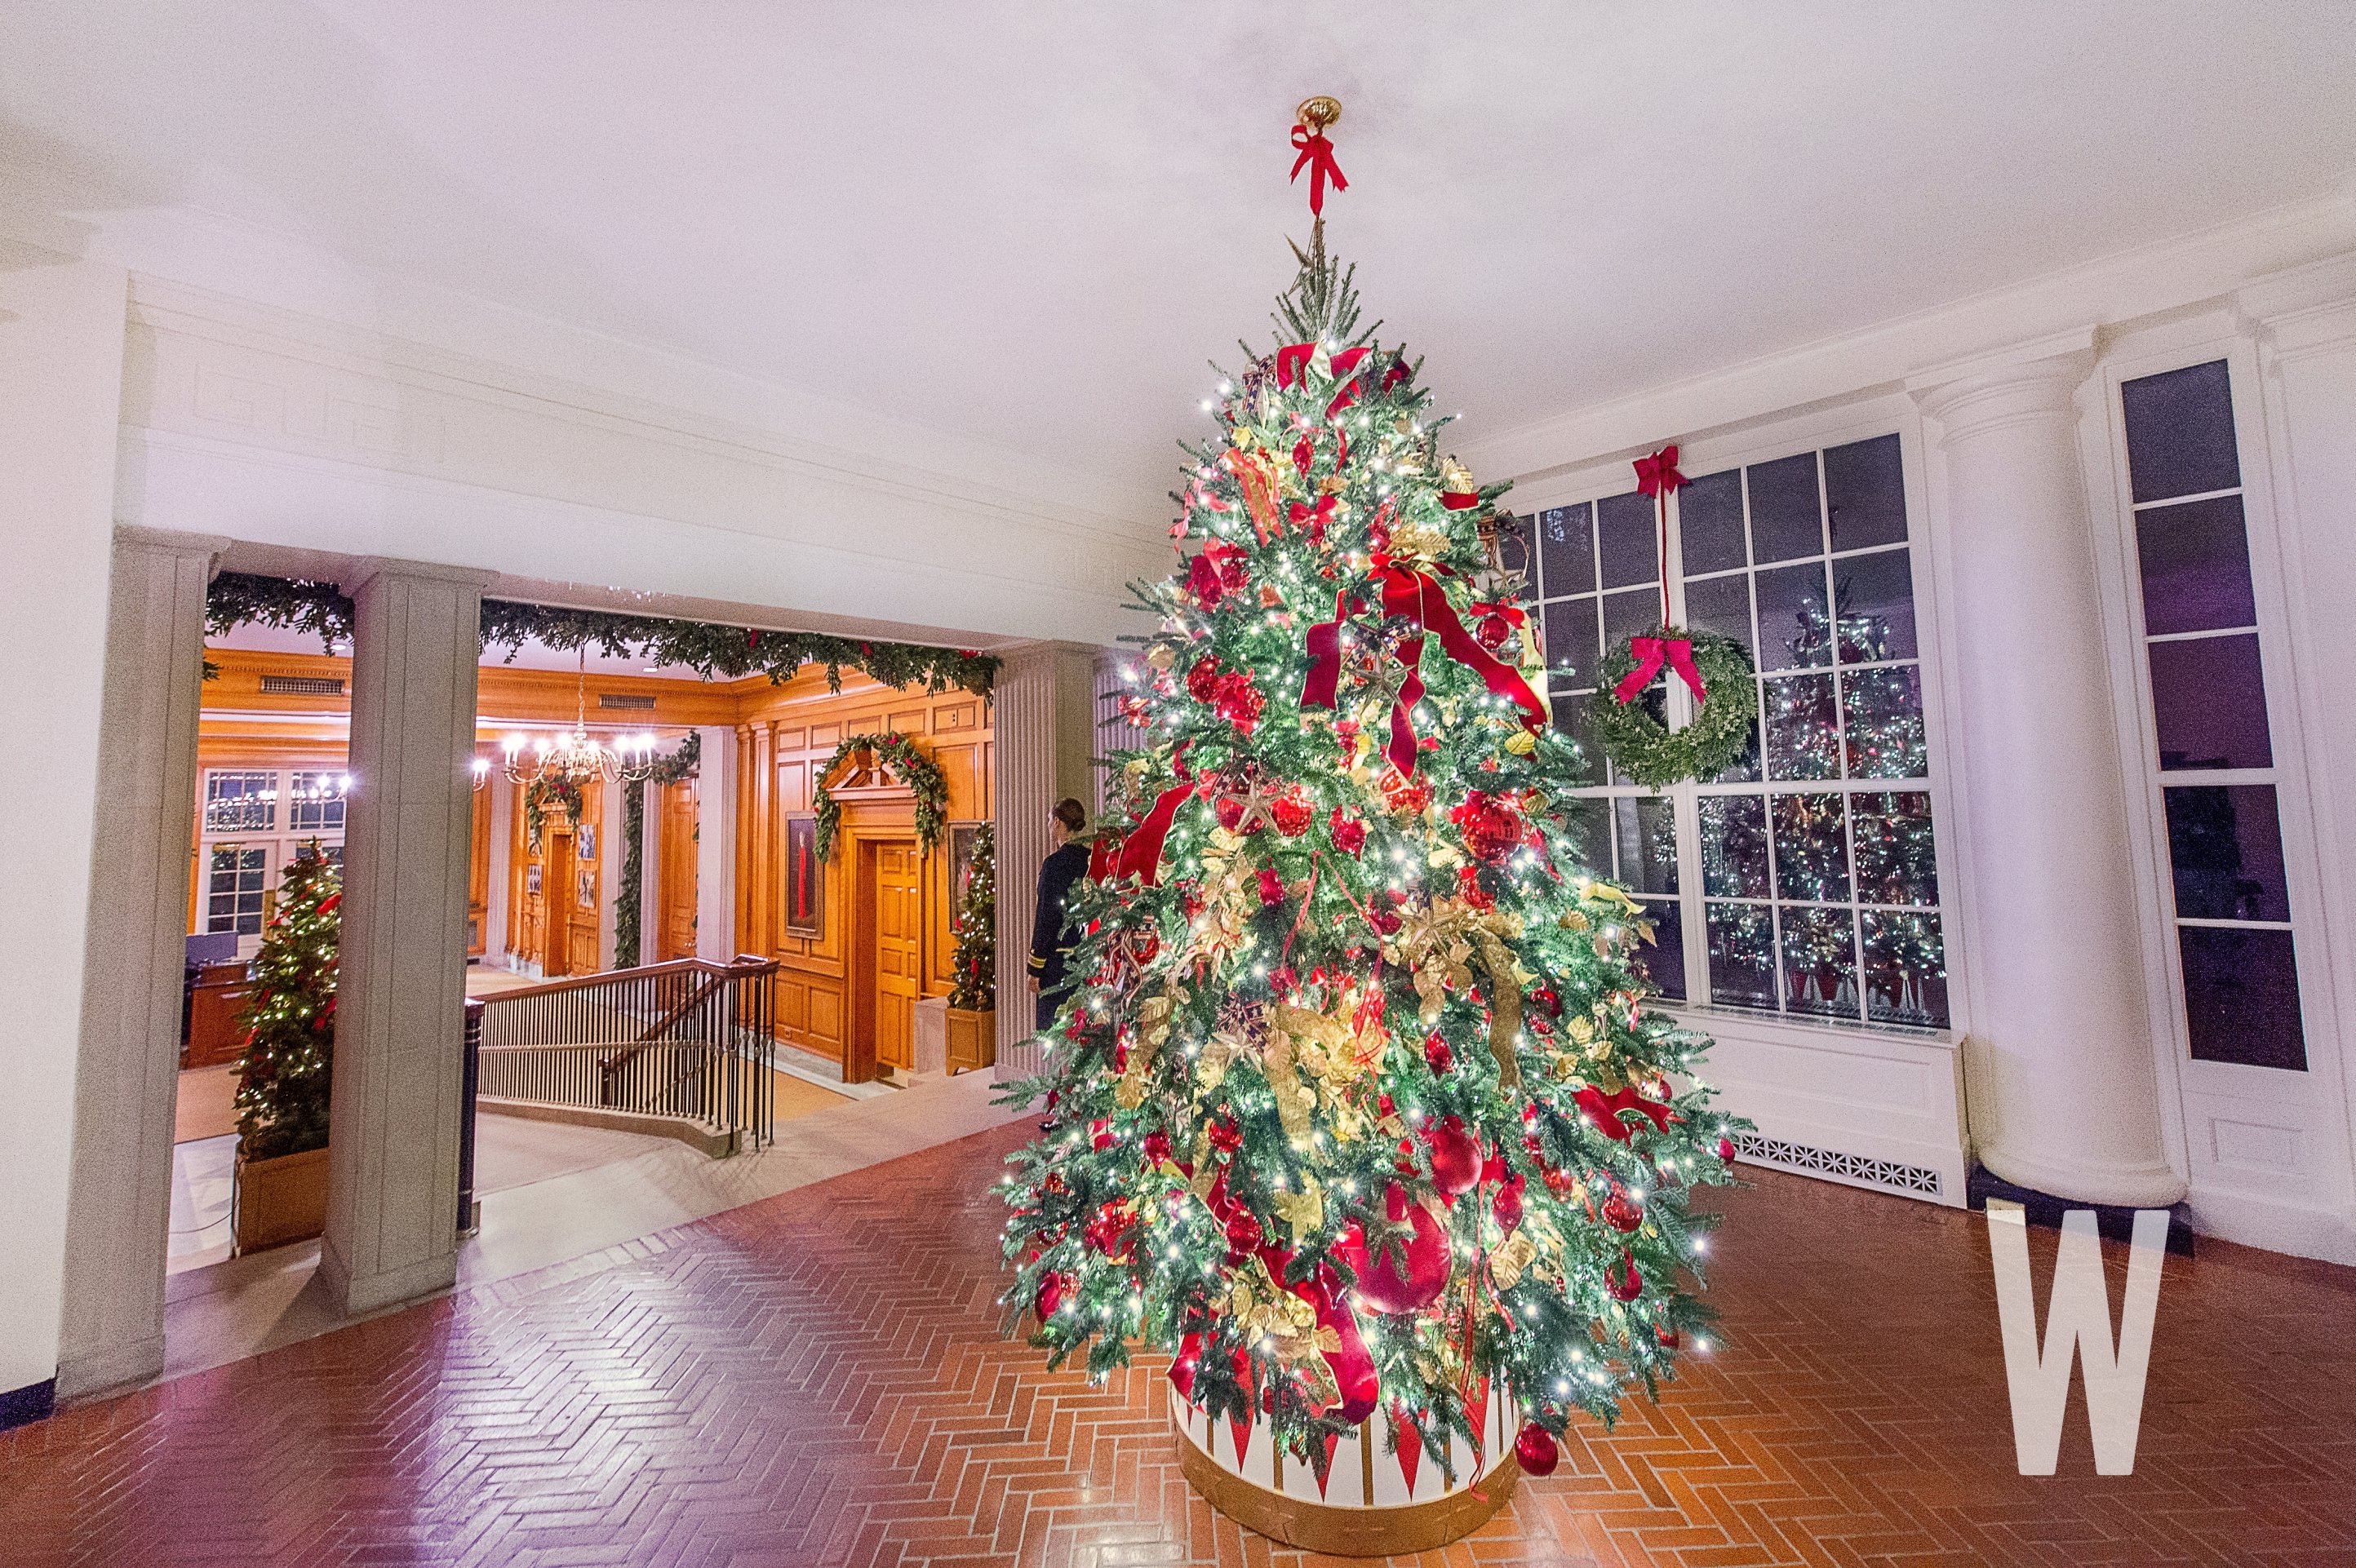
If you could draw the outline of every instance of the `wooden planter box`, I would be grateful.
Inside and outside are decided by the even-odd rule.
[[[947,1010],[947,1071],[952,1075],[961,1071],[989,1067],[995,1063],[995,1010],[974,1011],[951,1008]]]
[[[242,1254],[323,1234],[328,1193],[329,1149],[323,1147],[297,1154],[262,1160],[248,1160],[241,1151],[236,1164],[234,1213],[235,1251]]]

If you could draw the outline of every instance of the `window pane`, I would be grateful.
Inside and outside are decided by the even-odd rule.
[[[1808,453],[1747,468],[1754,561],[1762,563],[1825,554],[1815,453]]]
[[[1603,595],[1602,629],[1604,645],[1607,649],[1619,646],[1631,636],[1653,630],[1661,624],[1660,602],[1657,588],[1645,588]]]
[[[2136,514],[2147,635],[2157,635],[2251,626],[2256,624],[2242,497],[2231,496],[2172,507],[2157,507]]]
[[[2160,766],[2166,770],[2265,767],[2272,763],[2259,645],[2254,634],[2148,644],[2148,650]]]
[[[2170,787],[2165,793],[2177,912],[2179,917],[2249,921],[2286,921],[2290,918],[2275,791],[2272,785]]]
[[[1654,926],[1653,941],[1636,945],[1632,954],[1634,969],[1653,984],[1666,999],[1685,1000],[1687,993],[1682,939],[1681,907],[1676,900],[1644,900],[1644,915]]]
[[[1752,645],[1748,576],[1737,574],[1687,583],[1685,590],[1685,625],[1689,631],[1715,633],[1732,639],[1755,655]]]
[[[1657,583],[1660,576],[1657,549],[1658,526],[1654,498],[1634,493],[1601,498],[1595,504],[1602,587],[1609,589],[1640,583]]]
[[[1592,596],[1553,603],[1544,606],[1544,649],[1549,667],[1558,670],[1567,664],[1576,673],[1569,684],[1584,688],[1594,685],[1599,659],[1598,616],[1597,601]]]
[[[1745,749],[1740,757],[1719,773],[1713,782],[1726,784],[1755,782],[1762,778],[1761,728],[1758,716],[1757,684],[1754,680],[1751,696],[1752,716],[1746,737]]]
[[[1922,1028],[1944,1028],[1949,1020],[1941,923],[1937,915],[1867,911],[1862,913],[1868,1017],[1870,1020]]]
[[[1500,560],[1505,572],[1521,575],[1523,581],[1514,597],[1516,603],[1526,604],[1537,600],[1538,593],[1532,548],[1534,518],[1499,512],[1496,521],[1496,536]]]
[[[1705,893],[1716,897],[1763,898],[1768,896],[1769,881],[1764,800],[1757,795],[1713,795],[1701,798],[1698,805]]]
[[[1597,875],[1609,875],[1612,867],[1610,832],[1610,800],[1588,795],[1569,802],[1565,816],[1567,833],[1579,866]]]
[[[2190,1054],[2196,1060],[2304,1072],[2306,1061],[2292,933],[2284,930],[2193,926],[2179,927]]]
[[[1590,507],[1584,505],[1547,509],[1538,516],[1541,583],[1544,596],[1554,597],[1594,591],[1596,585]]]
[[[290,776],[289,828],[298,831],[341,831],[345,823],[345,798],[342,786],[343,774],[325,772],[296,772]]]
[[[1831,548],[1836,551],[1903,541],[1908,536],[1899,436],[1892,434],[1824,451],[1824,479],[1831,531]]]
[[[1569,737],[1580,749],[1581,760],[1576,774],[1576,782],[1584,785],[1601,782],[1603,772],[1602,754],[1586,723],[1586,707],[1589,702],[1597,699],[1586,694],[1571,694],[1558,691],[1548,693],[1553,727]]]
[[[1847,909],[1786,909],[1783,913],[1783,972],[1787,1009],[1795,1013],[1853,1018],[1858,1015],[1854,913]]]
[[[1671,894],[1678,892],[1673,801],[1665,797],[1639,798],[1622,796],[1614,801],[1619,880],[1636,892]]]
[[[1683,571],[1691,576],[1745,565],[1747,560],[1743,525],[1740,470],[1733,469],[1692,479],[1677,495]]]
[[[267,832],[274,827],[274,774],[267,771],[217,771],[208,774],[204,827],[207,832]]]
[[[1899,549],[1836,560],[1832,564],[1835,601],[1837,609],[1840,660],[1850,663],[1913,658],[1917,652],[1909,550]]]
[[[1833,678],[1829,674],[1770,679],[1764,683],[1767,759],[1771,776],[1777,779],[1813,779],[1839,777],[1840,763]]]
[[[1831,664],[1831,621],[1826,592],[1825,565],[1821,561],[1756,573],[1761,668],[1766,671]]]
[[[2227,365],[2221,360],[2124,382],[2122,394],[2134,502],[2140,503],[2234,487],[2240,483]]]
[[[1847,671],[1841,677],[1847,729],[1846,743],[1848,775],[1857,778],[1910,778],[1928,776],[1927,744],[1921,706],[1919,666]]]
[[[1918,792],[1858,793],[1850,798],[1858,899],[1863,902],[1930,906],[1938,902],[1934,834],[1929,794]]]
[[[1657,723],[1667,725],[1665,681],[1665,670],[1662,677],[1657,678],[1633,699]],[[1599,691],[1589,699],[1591,703],[1613,702],[1615,699],[1611,691]],[[1611,772],[1613,782],[1625,783],[1630,782],[1613,767]],[[1597,754],[1601,755],[1599,747]]]
[[[1772,915],[1765,906],[1711,902],[1707,907],[1707,935],[1712,1002],[1719,1006],[1773,1010],[1777,1005],[1773,964],[1773,935]]]
[[[1844,901],[1851,897],[1845,826],[1845,796],[1838,794],[1785,794],[1772,797],[1777,897],[1786,900]]]

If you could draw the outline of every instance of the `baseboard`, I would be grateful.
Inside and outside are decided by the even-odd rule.
[[[2188,1201],[2194,1229],[2201,1235],[2264,1250],[2345,1265],[2356,1265],[2356,1216],[2299,1206],[2267,1198],[2203,1188],[2197,1183]]]
[[[53,1377],[35,1383],[0,1393],[0,1430],[5,1430],[48,1418],[55,1410],[57,1380]]]
[[[2075,1210],[2094,1211],[2100,1235],[2123,1243],[2132,1241],[2137,1210],[2131,1206],[2100,1204],[2058,1197],[2010,1183],[1975,1162],[1967,1185],[1969,1207],[1984,1211],[1991,1199],[2019,1205],[2029,1223],[2050,1229],[2062,1229],[2065,1214]],[[2190,1258],[2195,1254],[2195,1232],[2188,1206],[2181,1201],[2168,1208],[2167,1251]]]
[[[62,1359],[54,1382],[57,1398],[70,1401],[146,1381],[161,1374],[166,1363],[165,1338],[159,1333],[128,1345],[118,1345],[91,1355]]]

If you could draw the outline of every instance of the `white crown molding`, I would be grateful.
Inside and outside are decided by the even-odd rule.
[[[1566,467],[1708,432],[1767,415],[1895,387],[1923,368],[1974,357],[1997,346],[2120,323],[2229,293],[2244,283],[2356,248],[2356,190],[2345,187],[2328,195],[2118,254],[1602,403],[1532,421],[1461,448],[1459,455],[1486,478],[1531,479]]]

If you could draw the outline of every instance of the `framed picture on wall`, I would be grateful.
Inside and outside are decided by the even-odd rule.
[[[526,865],[524,880],[526,894],[533,896],[539,896],[542,890],[542,868],[538,862]]]
[[[980,830],[985,824],[979,822],[960,822],[948,825],[949,861],[949,897],[952,914],[961,906]]]
[[[785,825],[785,867],[784,926],[787,931],[813,937],[822,933],[824,891],[824,867],[816,855],[816,817],[810,815],[787,816]]]
[[[576,907],[584,909],[594,908],[597,901],[596,878],[594,869],[582,868],[576,870]]]
[[[597,856],[597,829],[594,824],[584,824],[579,826],[576,835],[576,855],[581,860],[594,861]]]

